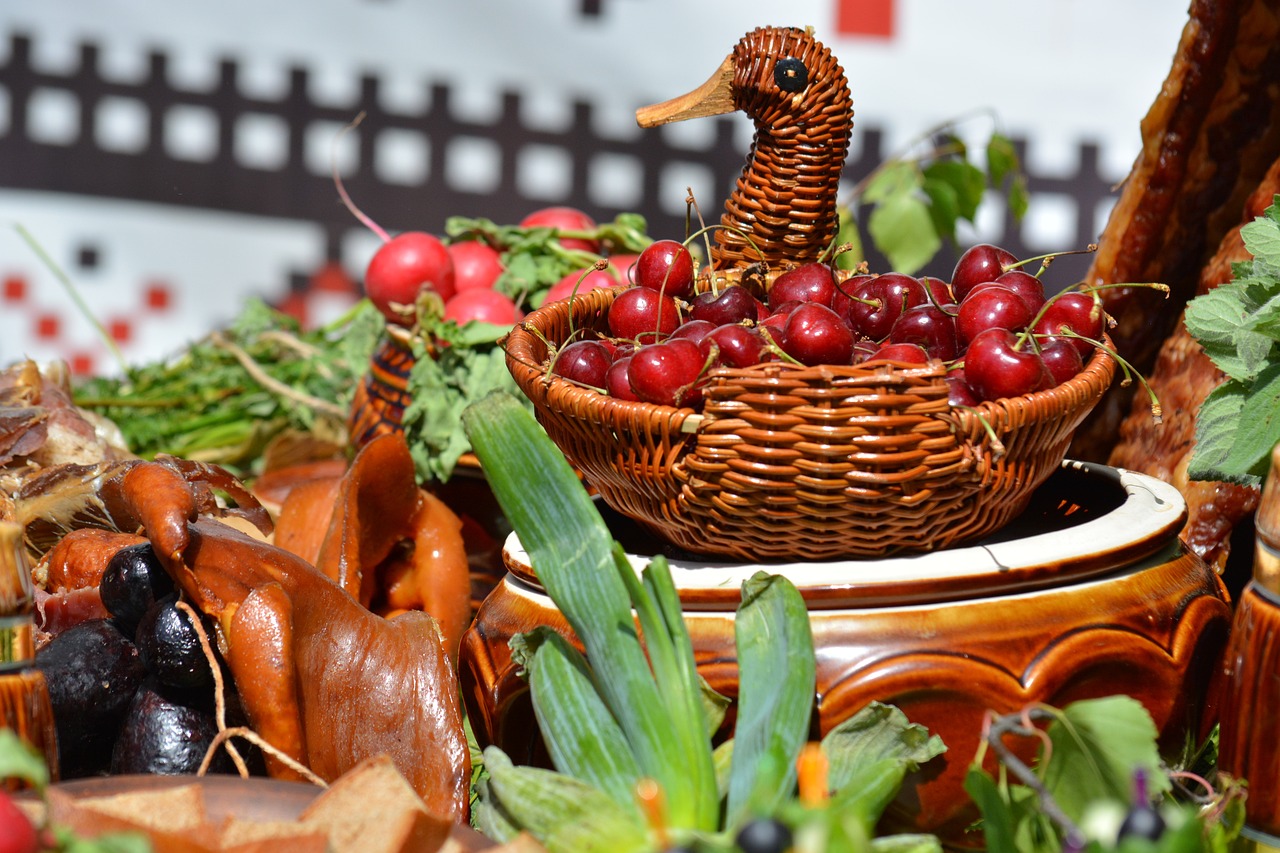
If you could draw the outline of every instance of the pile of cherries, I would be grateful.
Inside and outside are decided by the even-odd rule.
[[[945,364],[951,404],[973,406],[985,400],[1013,397],[1054,387],[1079,373],[1105,330],[1105,313],[1094,293],[1067,290],[1047,299],[1042,282],[1009,252],[987,243],[974,246],[962,253],[949,282],[899,273],[839,275],[823,263],[807,263],[780,274],[762,297],[741,283],[695,294],[695,268],[688,248],[675,240],[659,240],[641,252],[631,272],[633,285],[618,293],[608,311],[608,333],[570,341],[557,352],[550,372],[621,399],[696,408],[709,372],[718,366],[741,368],[770,360],[786,360],[805,365],[847,365],[882,359],[908,364]]]

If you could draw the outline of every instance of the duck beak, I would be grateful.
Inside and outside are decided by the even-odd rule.
[[[733,60],[731,56],[726,58],[714,74],[698,88],[686,94],[658,104],[642,107],[635,112],[639,126],[647,128],[694,118],[726,114],[736,110],[732,89],[734,70]]]

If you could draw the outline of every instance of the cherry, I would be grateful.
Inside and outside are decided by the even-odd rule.
[[[962,406],[973,407],[978,405],[981,401],[978,396],[969,385],[963,367],[955,367],[948,371],[945,378],[948,386],[948,403],[952,406]]]
[[[908,308],[928,303],[928,294],[923,284],[916,278],[900,273],[885,273],[857,286],[851,293],[856,298],[849,306],[846,317],[852,327],[867,337],[880,341],[886,339],[895,323]]]
[[[523,317],[523,313],[511,298],[498,291],[480,288],[471,288],[457,293],[444,304],[444,318],[462,325],[472,321],[503,325],[513,325]]]
[[[958,299],[954,296],[950,284],[936,277],[930,276],[923,276],[919,279],[930,295],[930,301],[936,305],[942,306],[956,303]]]
[[[764,354],[765,342],[760,332],[752,328],[739,324],[725,324],[714,329],[701,340],[700,347],[704,357],[710,358],[712,345],[717,348],[716,364],[736,368],[747,367],[760,362]]]
[[[456,292],[472,288],[489,289],[505,269],[502,263],[500,253],[487,243],[477,240],[465,240],[447,245],[447,249],[453,264]]]
[[[605,270],[592,269],[584,275],[582,271],[575,271],[564,276],[548,290],[541,304],[546,305],[569,297],[575,294],[580,295],[594,289],[601,288],[616,287],[620,282]]]
[[[987,400],[1019,396],[1053,387],[1053,378],[1040,355],[1032,350],[1019,348],[1019,336],[1004,328],[991,328],[982,332],[971,341],[965,353],[964,369],[967,382],[980,399]]]
[[[730,285],[717,293],[709,291],[701,293],[693,298],[689,314],[693,319],[705,319],[717,325],[759,319],[762,303],[746,288],[740,285]]]
[[[879,349],[880,345],[876,342],[866,338],[860,338],[855,341],[853,349],[852,364],[860,364],[871,359]]]
[[[831,268],[824,264],[812,261],[783,273],[775,279],[768,292],[768,304],[772,307],[791,301],[814,302],[829,306],[836,291],[836,283]]]
[[[930,356],[923,347],[914,343],[887,343],[880,346],[871,356],[869,360],[887,360],[912,364],[924,365],[929,363]]]
[[[456,293],[455,274],[449,251],[441,241],[433,235],[422,232],[405,232],[387,241],[375,252],[365,271],[364,286],[366,295],[388,320],[401,325],[411,325],[414,318],[413,310],[396,310],[395,305],[413,306],[420,292],[426,289],[434,290],[445,301]]]
[[[1017,258],[1009,252],[991,244],[984,244],[973,245],[961,255],[952,274],[951,287],[955,299],[963,300],[969,291],[978,284],[994,280],[1018,262]]]
[[[696,386],[705,365],[705,358],[696,343],[684,338],[675,338],[639,347],[631,357],[628,372],[631,389],[639,399],[645,402],[672,406],[693,405],[701,399],[701,391]]]
[[[1062,334],[1064,328],[1069,332],[1094,340],[1100,340],[1103,333],[1105,318],[1101,304],[1091,294],[1077,291],[1060,293],[1049,302],[1035,323],[1033,330],[1036,334],[1054,336]],[[1095,346],[1087,340],[1071,337],[1071,342],[1080,352],[1082,359],[1090,356]]]
[[[694,287],[694,272],[692,256],[685,246],[674,240],[665,239],[653,242],[640,253],[634,271],[634,284],[679,298],[685,298],[692,294]]]
[[[1055,385],[1060,385],[1080,373],[1084,366],[1083,359],[1072,339],[1060,337],[1050,337],[1039,341],[1041,356],[1054,380]]]
[[[691,319],[685,321],[671,333],[671,337],[678,337],[687,338],[699,344],[717,325],[707,320]]]
[[[933,358],[948,362],[959,354],[955,318],[944,309],[929,303],[910,308],[904,312],[892,326],[888,338],[889,343],[910,343],[919,345]]]
[[[633,355],[629,354],[615,359],[605,373],[604,387],[608,395],[618,399],[636,402],[641,400],[631,388],[629,374],[629,366]]]
[[[862,284],[875,278],[874,274],[857,274],[849,277],[843,281],[838,283],[836,291],[830,300],[830,307],[842,317],[847,317],[849,308],[854,303],[853,292]]]
[[[854,335],[848,325],[830,307],[814,302],[800,304],[790,311],[783,329],[780,344],[784,352],[804,365],[846,365],[852,362]]]
[[[1039,278],[1020,269],[1016,269],[1002,274],[995,280],[995,284],[1006,287],[1016,293],[1037,313],[1045,303],[1045,294],[1043,284]]]
[[[608,325],[614,336],[634,340],[642,344],[655,342],[669,335],[681,322],[680,310],[673,297],[639,286],[632,286],[618,294],[609,308]]]
[[[557,355],[550,372],[575,383],[595,388],[606,388],[606,374],[613,360],[608,348],[598,340],[578,340],[565,345]]]
[[[597,254],[599,247],[598,242],[592,239],[573,237],[560,237],[558,232],[592,231],[597,227],[595,221],[586,213],[573,207],[561,206],[552,206],[535,211],[524,218],[518,225],[523,228],[549,228],[556,232],[560,243],[566,248],[577,249]]]
[[[958,340],[963,345],[971,343],[981,332],[994,328],[1016,331],[1024,330],[1035,317],[1035,311],[1019,296],[1007,288],[999,286],[989,286],[975,289],[961,302],[955,321]]]

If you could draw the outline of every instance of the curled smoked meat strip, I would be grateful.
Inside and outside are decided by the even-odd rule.
[[[1141,125],[1142,148],[1101,237],[1086,283],[1163,282],[1173,291],[1168,299],[1148,288],[1122,288],[1101,291],[1105,307],[1118,323],[1109,333],[1118,351],[1146,375],[1150,372],[1162,342],[1175,329],[1184,304],[1194,295],[1202,271],[1227,232],[1238,223],[1245,200],[1280,153],[1280,99],[1273,90],[1280,81],[1280,11],[1271,0],[1192,0],[1188,20],[1166,81]],[[1076,434],[1069,454],[1074,458],[1104,461],[1116,442],[1119,423],[1127,416],[1134,389],[1116,387],[1107,394]]]
[[[1188,481],[1186,473],[1195,438],[1196,413],[1204,398],[1226,379],[1189,334],[1181,318],[1161,348],[1149,380],[1165,411],[1164,424],[1153,428],[1146,398],[1135,399],[1131,413],[1120,426],[1120,439],[1107,460],[1109,464],[1156,476],[1177,486],[1188,502],[1188,519],[1181,536],[1188,546],[1221,572],[1229,555],[1231,531],[1257,508],[1259,489],[1220,482]],[[1203,293],[1232,279],[1232,264],[1250,259],[1240,236],[1240,227],[1263,213],[1280,189],[1280,160],[1276,161],[1243,207],[1242,221],[1226,234],[1216,254],[1204,269],[1196,293]]]
[[[142,509],[154,493],[132,491],[138,484],[156,485],[150,479],[132,478],[125,482],[122,496],[144,522],[146,534],[185,528],[184,550],[158,554],[184,595],[215,621],[226,659],[251,726],[267,741],[326,780],[333,780],[366,758],[386,752],[434,812],[457,821],[465,816],[469,800],[470,758],[462,723],[457,682],[436,621],[423,612],[408,612],[389,620],[373,613],[304,559],[212,519],[187,520],[185,501]],[[171,467],[157,465],[154,477],[172,479],[160,492],[167,495],[182,475]],[[267,766],[273,777],[292,778],[293,771],[270,757]]]

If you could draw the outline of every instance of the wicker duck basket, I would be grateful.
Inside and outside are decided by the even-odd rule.
[[[608,309],[619,289],[601,289],[543,307],[529,315],[507,338],[507,364],[549,435],[606,502],[666,542],[691,552],[757,562],[867,558],[952,547],[987,536],[1013,519],[1064,457],[1073,432],[1110,384],[1116,367],[1111,357],[1099,349],[1075,378],[1051,390],[982,404],[973,411],[950,407],[943,369],[879,361],[850,366],[803,367],[777,361],[740,369],[719,368],[711,372],[701,411],[620,400],[547,373],[550,352],[578,330],[606,331]]]

